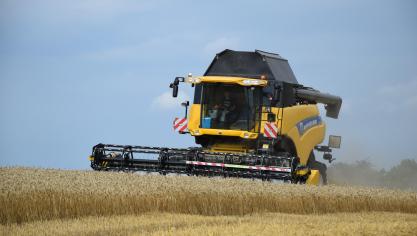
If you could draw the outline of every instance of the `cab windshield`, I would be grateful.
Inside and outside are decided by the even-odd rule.
[[[202,103],[201,128],[214,129],[239,130],[254,132],[258,132],[259,128],[261,103],[261,89],[258,87],[251,87],[235,85],[229,85],[218,83],[207,83],[202,85]]]

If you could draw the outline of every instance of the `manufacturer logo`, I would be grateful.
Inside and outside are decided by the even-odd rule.
[[[316,116],[316,117],[309,118],[299,122],[298,124],[297,122],[297,126],[300,136],[301,136],[308,130],[313,127],[321,124],[322,122],[322,120],[320,116]]]

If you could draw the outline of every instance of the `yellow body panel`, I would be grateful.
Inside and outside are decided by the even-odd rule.
[[[200,129],[196,129],[190,130],[190,133],[194,136],[209,135],[228,136],[237,136],[243,138],[252,139],[256,139],[258,136],[258,134],[256,133],[238,130],[234,130],[214,129],[208,129],[198,128]]]
[[[201,105],[199,104],[192,104],[190,107],[189,115],[188,126],[187,127],[191,134],[194,135],[194,131],[199,129],[200,123],[201,117],[200,119],[201,109]]]
[[[244,153],[248,151],[246,148],[239,143],[215,143],[209,150],[210,152],[214,152],[231,153]]]
[[[320,183],[320,174],[318,170],[311,170],[311,172],[306,182],[306,184],[315,185],[319,185]]]
[[[192,78],[192,81],[194,81],[194,84],[199,83],[215,83],[234,84],[238,84],[242,86],[266,86],[268,82],[267,80],[258,79],[254,79],[241,77],[219,76],[201,76],[203,77]]]
[[[276,114],[276,121],[275,123],[278,128],[281,126],[281,121],[282,123],[281,116],[282,110],[281,108],[273,107],[271,109],[271,113]],[[266,107],[262,107],[262,114],[260,127],[262,128],[259,129],[260,133],[264,134],[264,130],[262,127],[264,127],[265,123],[267,122],[268,114],[266,111]],[[280,132],[278,129],[278,133]]]
[[[310,154],[314,147],[315,146],[323,142],[325,135],[325,126],[324,122],[314,126],[309,129],[301,136],[300,135],[297,127],[297,123],[306,119],[313,117],[319,116],[319,111],[316,105],[298,105],[295,106],[283,108],[281,113],[282,117],[282,127],[281,134],[289,137],[293,141],[296,148],[297,154],[300,159],[301,164],[306,165]]]

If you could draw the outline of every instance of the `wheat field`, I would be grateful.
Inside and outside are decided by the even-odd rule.
[[[341,213],[304,215],[300,214],[268,213],[239,216],[210,216],[164,213],[149,213],[138,215],[129,215],[94,217],[85,217],[73,219],[62,219],[47,221],[38,221],[22,224],[0,225],[0,235],[152,235],[156,236],[169,235],[254,235],[415,235],[417,228],[417,216],[413,214],[378,212],[368,212],[366,213]]]
[[[246,235],[262,234],[269,235],[273,232],[283,232],[297,234],[308,232],[313,234],[356,233],[412,234],[417,231],[417,193],[374,188],[330,186],[314,186],[283,184],[248,180],[178,176],[140,175],[132,173],[51,170],[27,168],[0,168],[0,234],[8,235],[33,234],[54,234],[58,232],[65,234],[90,234],[95,235],[118,234],[191,235],[197,234],[210,235],[239,234]]]

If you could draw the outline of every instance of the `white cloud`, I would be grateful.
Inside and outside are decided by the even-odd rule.
[[[170,90],[169,92],[165,92],[162,94],[156,97],[152,102],[151,108],[153,109],[160,110],[171,110],[181,108],[181,103],[185,101],[189,101],[190,97],[185,92],[181,91],[179,91],[177,99],[172,97],[172,93]]]
[[[232,37],[222,37],[207,43],[204,47],[204,52],[210,55],[212,55],[224,50],[225,49],[234,49],[238,48],[240,44],[240,40],[238,38]]]

